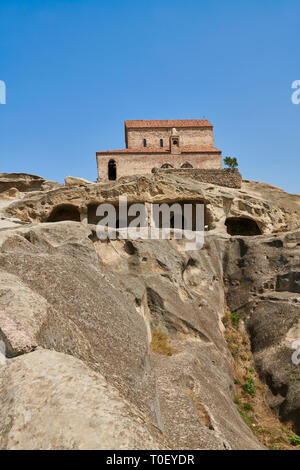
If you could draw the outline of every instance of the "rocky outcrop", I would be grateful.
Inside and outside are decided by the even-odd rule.
[[[296,431],[300,433],[300,399],[299,372],[291,360],[294,351],[293,342],[300,339],[300,231],[266,237],[252,237],[232,238],[225,262],[225,274],[228,305],[231,311],[241,315],[245,322],[250,338],[256,366],[264,382],[268,384],[270,391],[267,401],[284,422],[292,422]]]
[[[1,241],[0,264],[4,282],[1,291],[0,303],[4,328],[0,328],[10,356],[34,349],[37,345],[75,356],[86,362],[91,368],[111,377],[111,382],[135,402],[146,408],[152,415],[155,422],[156,405],[154,389],[154,381],[149,362],[149,345],[145,323],[136,310],[135,306],[128,302],[127,293],[123,291],[117,278],[103,274],[99,268],[99,260],[91,242],[88,237],[90,232],[79,223],[65,222],[61,223],[40,225],[32,229],[21,229],[15,232],[4,232]],[[16,293],[19,289],[23,296],[16,302]]]
[[[68,186],[85,186],[86,184],[90,184],[93,183],[83,178],[68,176],[66,177],[65,178],[65,184]]]
[[[78,222],[59,222],[2,233],[0,258],[2,277],[0,302],[2,314],[0,327],[2,339],[6,342],[8,356],[12,358],[41,347],[77,357],[93,370],[107,378],[108,382],[133,404],[160,429],[171,447],[193,448],[260,448],[259,444],[239,416],[232,400],[232,372],[231,359],[222,335],[220,319],[223,309],[221,257],[211,264],[208,253],[193,254],[193,258],[181,253],[171,241],[159,241],[159,251],[155,242],[134,242],[115,240],[110,244],[90,241],[91,232]],[[165,331],[177,353],[164,357],[151,353],[150,348],[152,330]],[[196,408],[202,406],[209,417],[209,424],[203,424]],[[21,298],[16,298],[16,291],[22,292]],[[219,408],[225,409],[225,415],[220,415]],[[208,296],[207,288],[212,283],[212,287]],[[7,359],[8,366],[15,359]],[[201,282],[196,280],[201,273]],[[220,253],[223,247],[217,246]],[[180,406],[181,413],[176,412]]]
[[[108,202],[118,206],[119,196],[126,195],[129,204],[137,202],[158,203],[186,202],[205,203],[206,223],[211,231],[215,229],[227,233],[226,220],[231,218],[251,219],[256,223],[260,232],[266,234],[281,231],[295,230],[300,226],[300,196],[288,195],[278,188],[258,183],[243,183],[241,189],[228,188],[199,182],[191,178],[184,178],[174,174],[154,174],[154,175],[126,178],[120,178],[117,183],[94,183],[83,186],[66,186],[51,191],[32,194],[8,205],[5,212],[6,216],[12,216],[28,222],[44,222],[50,220],[54,211],[66,208],[72,209],[73,214],[77,212],[77,216],[72,215],[72,220],[78,220],[80,214],[88,213],[100,203]]]
[[[288,195],[279,189],[246,181],[240,190],[213,186],[173,175],[153,175],[148,177],[126,178],[114,184],[90,184],[22,194],[16,202],[3,197],[0,209],[5,224],[0,231],[0,340],[6,344],[6,362],[0,361],[0,423],[1,448],[84,449],[92,448],[131,449],[145,448],[220,449],[263,449],[262,445],[243,420],[235,403],[234,363],[225,338],[225,328],[222,321],[227,308],[241,316],[248,331],[258,372],[269,387],[268,401],[275,413],[298,430],[299,408],[299,383],[291,380],[286,368],[291,366],[291,341],[299,334],[299,196]],[[181,240],[98,240],[93,224],[63,219],[73,214],[88,214],[88,205],[103,202],[117,203],[119,195],[126,195],[129,201],[165,202],[182,201],[203,201],[206,205],[211,230],[205,233],[205,243],[201,250],[185,251]],[[225,222],[231,217],[250,218],[257,222],[263,234],[259,236],[229,236]],[[291,231],[272,234],[280,228]],[[272,208],[268,197],[268,189],[272,194]]]
[[[35,175],[31,175],[22,173],[0,173],[0,193],[7,191],[13,188],[17,189],[17,190],[22,192],[33,191],[37,191],[41,190],[42,186],[45,181],[45,179],[41,177]]]
[[[34,352],[9,360],[6,367],[0,367],[0,448],[18,450],[61,450],[65,449],[76,450],[109,449],[160,449],[166,447],[161,432],[142,416],[135,406],[124,399],[115,388],[109,385],[103,376],[92,371],[81,361],[71,356],[53,351],[40,349]]]

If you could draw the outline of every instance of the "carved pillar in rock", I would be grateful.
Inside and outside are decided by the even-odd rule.
[[[88,213],[87,206],[81,206],[79,209],[80,215],[80,219],[81,223],[86,224],[88,224]]]

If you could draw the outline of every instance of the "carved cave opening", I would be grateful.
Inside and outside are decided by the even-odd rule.
[[[135,213],[135,210],[133,215],[129,212],[134,209],[134,204],[128,204],[127,211],[127,222],[125,216],[123,219],[118,205],[113,205],[115,209],[116,219],[116,228],[125,228],[135,219],[140,216],[140,212]],[[88,223],[96,225],[107,216],[107,211],[101,216],[96,216],[97,207],[101,204],[93,203],[88,205]],[[147,220],[143,220],[141,226],[146,228],[147,224]]]
[[[61,205],[54,208],[51,213],[47,220],[47,222],[53,222],[68,221],[73,221],[80,222],[80,214],[78,208],[72,205],[66,204],[62,205]]]
[[[225,224],[227,228],[227,233],[233,236],[238,236],[236,235],[245,236],[250,236],[261,235],[262,233],[258,225],[255,220],[249,218],[239,217],[231,217],[226,219]]]

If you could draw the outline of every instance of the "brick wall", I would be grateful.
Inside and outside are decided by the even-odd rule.
[[[127,137],[128,139],[128,148],[138,149],[139,148],[143,148],[143,140],[146,139],[147,143],[147,147],[154,148],[160,148],[160,139],[163,139],[164,148],[170,149],[170,138],[172,130],[171,128],[145,128],[143,129],[128,129]],[[189,148],[210,147],[214,147],[213,128],[208,128],[205,127],[201,128],[176,128],[177,132],[180,138],[180,146]]]

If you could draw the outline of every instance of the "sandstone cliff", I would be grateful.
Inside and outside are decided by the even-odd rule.
[[[124,178],[115,183],[99,184],[73,179],[65,186],[28,175],[0,175],[0,339],[5,343],[6,359],[0,363],[0,448],[5,449],[166,449],[239,449],[286,448],[296,444],[300,426],[299,369],[291,361],[293,341],[300,339],[300,196],[292,195],[270,185],[244,181],[241,189],[225,188],[170,174],[156,174],[134,178]],[[129,203],[178,202],[204,203],[207,229],[203,249],[185,252],[181,240],[113,240],[101,242],[95,235],[95,206],[103,201],[117,204],[120,195],[126,195]]]

